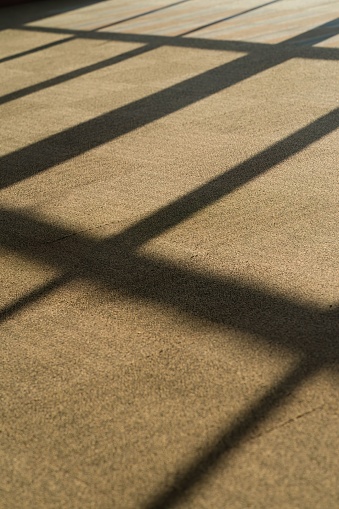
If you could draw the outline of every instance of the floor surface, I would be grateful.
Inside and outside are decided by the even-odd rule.
[[[72,0],[51,0],[0,9],[0,132],[1,361],[0,509],[335,509],[339,507],[339,283],[339,176],[339,24],[337,0],[178,0]]]

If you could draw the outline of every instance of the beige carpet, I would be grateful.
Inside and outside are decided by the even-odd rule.
[[[313,0],[171,1],[160,0],[52,1],[0,9],[0,132],[1,364],[0,509],[335,509],[339,507],[339,372],[339,177],[339,34],[337,2]]]

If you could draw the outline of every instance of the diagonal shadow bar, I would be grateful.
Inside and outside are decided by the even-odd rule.
[[[160,261],[147,259],[133,255],[123,248],[125,240],[119,239],[113,270],[109,259],[105,267],[112,271],[111,276],[102,273],[103,264],[91,261],[84,270],[84,275],[98,280],[109,289],[115,288],[132,295],[139,295],[144,298],[167,303],[196,317],[249,331],[264,337],[268,340],[298,350],[307,357],[307,364],[303,362],[238,419],[236,423],[205,453],[204,457],[187,468],[177,483],[150,503],[147,509],[167,508],[172,507],[213,469],[222,458],[233,450],[280,404],[285,400],[286,396],[304,380],[326,364],[338,362],[337,335],[333,332],[338,323],[329,322],[327,315],[290,304],[285,299],[277,299],[264,292],[259,292],[239,284],[232,284],[228,281],[217,281],[192,274]],[[31,298],[23,299],[21,308],[37,298],[41,298],[45,291],[50,291],[63,282],[62,276],[60,280],[32,293]],[[320,331],[324,331],[325,339],[319,348],[318,340]],[[107,252],[107,245],[98,243],[99,251],[104,247]],[[239,305],[248,310],[239,314]],[[159,281],[167,283],[159,289]],[[291,316],[299,318],[288,322]],[[339,111],[333,110],[336,116]]]
[[[68,42],[77,39],[77,36],[72,36],[65,39],[60,40],[51,42],[31,49],[2,58],[0,58],[0,64],[5,62],[19,58],[42,51]],[[180,4],[185,3],[192,0],[180,0],[180,1],[149,11],[112,23],[98,27],[94,31],[101,30],[113,26],[141,17],[143,17],[152,13],[160,11],[176,6]],[[90,33],[93,31],[88,31]]]
[[[7,57],[0,58],[0,64],[19,58],[45,50],[68,42],[76,39],[76,37],[72,36],[70,37],[64,38],[60,40],[54,41],[37,47],[7,56]]]
[[[80,68],[44,81],[12,92],[2,96],[0,96],[0,105],[13,101],[26,96],[66,82],[93,72],[113,65],[155,49],[160,48],[163,44],[147,43],[148,44],[141,47],[143,48],[137,48],[111,58]],[[52,46],[59,45],[65,42],[68,42],[77,38],[75,36],[55,43],[51,43]],[[29,51],[26,53],[30,53],[33,51]],[[46,45],[47,48],[50,45]],[[8,57],[9,60],[12,57]]]
[[[188,2],[192,0],[181,0],[158,8],[157,8],[144,12],[142,12],[133,16],[116,21],[99,27],[95,30],[101,30],[114,26],[128,22],[137,19],[165,10],[167,10],[170,8],[175,7],[181,4]]]
[[[5,321],[10,318],[11,318],[21,310],[38,301],[43,299],[50,293],[64,285],[73,279],[73,273],[67,272],[57,277],[47,283],[36,288],[30,292],[26,294],[12,303],[0,309],[0,323]]]
[[[77,262],[81,258],[81,271],[72,275],[76,278],[85,278],[101,284],[109,292],[115,291],[145,300],[165,303],[199,320],[206,320],[211,324],[215,323],[252,333],[257,342],[259,337],[265,339],[274,347],[296,352],[300,359],[300,363],[238,417],[225,432],[221,433],[203,454],[177,475],[174,483],[148,503],[145,509],[170,509],[210,475],[216,467],[240,446],[243,441],[256,434],[258,428],[303,382],[322,369],[331,368],[338,369],[339,353],[339,328],[338,317],[328,312],[293,302],[286,298],[273,295],[240,282],[198,274],[160,260],[137,256],[123,249],[117,249],[111,253],[101,249],[101,243],[81,236],[77,245]],[[17,304],[22,309],[31,296],[39,299],[72,278],[69,260],[63,254],[53,248],[37,254],[43,261],[65,269],[64,275],[32,293]],[[12,212],[4,211],[11,223],[19,222],[20,228],[24,221],[26,234],[46,229],[46,225]],[[17,241],[10,235],[5,246],[37,259],[26,241]],[[58,228],[54,235],[70,236],[73,232]],[[19,309],[13,306],[5,311],[14,311]],[[55,229],[47,225],[50,230]]]
[[[75,251],[71,250],[67,256],[63,250],[55,249],[55,242],[43,248],[26,241],[30,236],[34,237],[40,231],[47,232],[55,238],[65,238],[74,235],[72,231],[55,227],[21,213],[3,210],[1,215],[3,223],[14,232],[16,226],[26,231],[24,239],[12,234],[2,235],[1,243],[4,248],[18,252],[30,259],[36,260],[62,271],[69,282],[73,273],[74,278],[86,279],[95,282],[108,292],[117,291],[121,294],[151,302],[161,303],[186,314],[194,319],[235,329],[263,338],[274,347],[291,351],[317,359],[322,364],[337,364],[339,357],[338,344],[339,334],[337,317],[328,311],[292,301],[286,297],[269,293],[244,282],[230,278],[220,278],[192,271],[158,257],[143,256],[134,253],[126,246],[117,244],[109,249],[104,241],[97,242],[83,235],[78,235]],[[50,291],[48,285],[44,288],[37,290],[39,298]],[[28,303],[34,302],[33,292],[27,298]],[[18,308],[23,309],[24,297],[18,303]],[[15,302],[10,306],[15,311]],[[53,282],[51,290],[55,287]]]
[[[110,292],[115,290],[131,296],[166,304],[195,318],[248,332],[265,339],[273,345],[294,351],[306,359],[313,366],[308,371],[303,364],[284,379],[232,425],[202,457],[183,471],[175,484],[150,502],[146,509],[171,508],[208,475],[221,460],[236,449],[275,408],[285,400],[286,396],[311,374],[326,367],[338,367],[338,320],[331,314],[294,303],[285,298],[277,297],[239,282],[215,279],[189,272],[161,260],[153,260],[131,254],[128,243],[114,242],[110,250],[105,242],[96,243],[83,237],[79,237],[77,259],[83,258],[82,269],[73,277],[84,277],[99,283]],[[32,249],[26,241],[17,242],[12,236],[2,244],[33,258],[39,257],[45,262],[70,271],[69,261],[58,250],[44,251]],[[6,212],[13,224],[17,223],[28,236],[46,228],[45,224],[30,222],[27,216]],[[20,301],[17,308],[13,305],[11,314],[56,288],[59,280],[33,293]],[[72,235],[72,231],[52,228],[54,237],[60,238]],[[286,154],[282,153],[279,160],[285,159]],[[317,131],[319,127],[315,122],[313,126]],[[160,233],[153,230],[153,236]]]
[[[216,20],[188,31],[181,34],[180,35],[181,37],[186,36],[209,27],[231,20],[235,18],[240,17],[252,12],[260,9],[264,7],[281,1],[282,0],[272,0],[268,2],[240,12],[221,19]]]
[[[38,84],[27,87],[4,96],[0,97],[0,105],[10,101],[27,95],[64,82],[68,80],[73,79],[93,71],[112,65],[121,61],[117,56],[97,63],[56,77]],[[65,39],[51,42],[41,46],[2,58],[0,58],[0,64],[14,59],[19,58],[48,49],[52,47],[58,46],[76,39],[76,36],[72,36]],[[96,28],[94,31],[99,30],[137,18],[184,3],[192,0],[181,0],[175,3],[122,20]],[[154,48],[160,46],[158,45],[153,45]],[[137,56],[140,53],[136,53]]]
[[[162,233],[190,217],[196,212],[205,208],[251,180],[269,170],[279,163],[292,156],[338,127],[339,121],[339,109],[335,109],[327,114],[246,161],[213,179],[202,186],[155,212],[113,237],[95,244],[90,240],[89,245],[102,252],[104,250],[114,253],[125,252],[124,256],[131,257],[131,252],[149,240],[158,236]],[[29,234],[34,238],[45,237],[46,232],[52,232],[52,237],[56,240],[75,235],[75,232],[39,223],[37,220],[33,221],[24,215],[12,212],[2,211],[2,223],[8,232],[23,231],[25,236],[22,241],[13,239],[11,235],[2,235],[1,243],[11,249],[17,250],[31,257],[41,257],[42,253],[30,247]],[[71,270],[62,259],[46,259],[46,263],[62,267],[66,270]],[[84,237],[83,244],[79,253],[87,251],[86,242]],[[183,274],[179,274],[179,280],[177,284],[183,278]],[[218,293],[223,290],[219,288]]]
[[[0,160],[0,188],[8,187],[16,182],[23,180],[68,160],[162,118],[170,114],[178,111],[267,69],[273,67],[286,60],[284,55],[277,54],[265,59],[260,55],[247,55],[179,83],[156,93],[58,133],[12,153],[4,156]]]
[[[0,97],[0,105],[25,96],[76,78],[97,70],[113,65],[122,61],[116,56],[102,61],[64,74],[10,93]],[[66,39],[52,42],[39,47],[0,59],[0,64],[7,61],[24,56],[60,45],[76,39],[77,37],[73,36]],[[145,13],[127,19],[133,19],[147,14],[150,12],[154,12],[174,6],[191,0],[182,0],[179,2]],[[273,0],[273,1],[235,15],[221,21],[224,21],[239,16],[251,11],[281,0]],[[126,58],[129,58],[128,53],[132,57],[139,54],[135,49],[130,52],[125,52]],[[125,20],[94,29],[97,30],[121,23]],[[159,42],[158,45],[150,45],[150,49],[160,47]],[[199,28],[187,33],[190,33],[201,29]],[[136,54],[132,54],[134,50]],[[214,22],[219,23],[220,21]]]
[[[55,77],[10,93],[0,97],[0,105],[24,97],[28,95],[51,87],[82,76],[97,70],[113,65],[133,56],[137,56],[141,53],[164,46],[160,43],[152,43],[148,42],[143,46],[144,51],[138,48],[125,53],[126,58],[120,59],[121,55],[109,58],[99,62]],[[9,60],[45,49],[77,39],[77,37],[72,37],[51,43],[20,54],[9,56],[0,61],[0,62]]]
[[[63,35],[71,35],[78,38],[91,39],[95,39],[111,41],[132,42],[147,44],[148,43],[155,43],[169,46],[202,49],[212,49],[224,51],[240,51],[249,52],[257,50],[270,49],[274,45],[267,43],[227,40],[222,40],[203,38],[196,38],[176,36],[145,34],[122,32],[117,32],[93,31],[74,29],[53,27],[35,26],[22,26],[16,27],[16,30],[43,33],[47,33]]]
[[[195,76],[166,89],[58,133],[1,158],[0,165],[1,188],[7,187],[19,181],[41,172],[115,139],[208,97],[242,81],[287,61],[290,57],[279,51],[281,45],[275,45],[273,50],[264,54],[254,52]]]
[[[306,32],[299,34],[284,43],[290,44],[299,45],[307,45],[311,46],[317,44],[335,36],[339,34],[339,17],[312,29]]]
[[[327,364],[338,364],[338,347],[337,320],[332,322],[328,314],[298,306],[283,299],[258,291],[237,283],[233,284],[229,281],[218,281],[192,274],[161,261],[153,260],[131,254],[123,246],[121,239],[113,253],[113,260],[102,253],[102,257],[88,260],[83,270],[83,275],[99,281],[110,290],[117,289],[128,294],[167,303],[197,318],[204,319],[227,326],[238,327],[264,337],[269,341],[299,351],[307,357],[307,361],[303,361],[278,384],[241,416],[234,425],[219,438],[211,449],[207,450],[203,458],[188,467],[181,475],[178,482],[148,504],[147,509],[166,509],[172,507],[213,469],[221,459],[240,445],[261,422],[303,381]],[[62,266],[60,255],[45,255],[45,260]],[[98,243],[94,245],[96,253],[103,248],[107,253],[107,245]],[[92,249],[89,240],[84,239],[85,250]],[[325,336],[324,341],[319,345],[319,334],[322,330]],[[27,245],[22,250],[36,258]],[[18,249],[13,239],[7,246]],[[248,309],[247,313],[239,313],[239,305],[243,305],[241,311]],[[39,299],[43,293],[43,288],[37,291]],[[298,319],[288,323],[291,316]],[[18,215],[15,220],[22,224]],[[333,110],[335,114],[337,119],[338,110]],[[285,325],[279,334],[279,327]],[[280,155],[280,161],[286,158]],[[36,229],[36,223],[31,228]]]
[[[180,198],[159,209],[151,215],[139,221],[112,239],[106,242],[111,243],[126,243],[132,249],[136,249],[146,242],[179,224],[201,210],[212,204],[271,169],[281,162],[291,157],[337,129],[339,125],[339,108],[336,108],[323,116],[245,161],[225,172]]]
[[[75,70],[45,81],[13,92],[0,97],[0,105],[25,96],[76,78],[91,72],[113,65],[131,57],[141,54],[136,50],[132,50],[129,52],[124,53],[125,58],[119,58],[123,55],[119,55],[85,67]],[[76,35],[64,39],[56,41],[28,50],[0,59],[0,64],[8,61],[42,51],[77,39]],[[122,20],[96,28],[94,31],[99,30],[150,14],[151,13],[160,11],[192,0],[181,0],[175,3]],[[159,44],[155,45],[153,44],[143,51],[148,51],[157,47],[159,47]]]
[[[319,365],[306,360],[302,360],[260,398],[247,409],[234,421],[228,429],[217,438],[211,446],[207,448],[203,454],[189,465],[181,472],[177,474],[177,479],[173,484],[144,505],[143,509],[169,509],[174,507],[183,499],[190,496],[196,485],[204,481],[210,476],[221,461],[225,462],[226,458],[230,456],[241,443],[252,438],[257,428],[280,406],[286,403],[291,395],[296,389],[319,371]]]
[[[9,102],[57,85],[77,78],[101,69],[111,66],[140,55],[157,48],[154,44],[145,46],[139,47],[115,56],[78,69],[73,70],[45,81],[24,88],[10,93],[0,97],[0,105],[4,104]]]
[[[22,26],[14,27],[17,30],[33,32],[52,33],[54,34],[67,35],[71,34],[71,36],[61,40],[55,41],[12,55],[6,57],[0,58],[0,64],[18,58],[45,50],[80,38],[85,39],[94,39],[124,42],[134,42],[140,44],[153,44],[159,46],[167,45],[188,47],[192,46],[199,49],[201,40],[189,38],[185,39],[183,44],[174,43],[181,40],[177,37],[157,36],[141,34],[123,34],[107,32],[97,32],[103,28],[107,28],[112,25],[105,25],[107,26],[97,28],[94,30],[74,30],[49,27]],[[226,51],[249,51],[260,48],[271,47],[268,44],[242,43],[241,41],[222,41],[207,39],[207,48],[204,38],[202,41],[204,45],[202,49],[222,49]],[[142,37],[142,41],[133,39]],[[231,44],[231,48],[224,47]],[[217,48],[213,48],[213,45],[217,45]],[[220,41],[222,44],[222,48],[220,48]],[[133,40],[128,40],[131,36]],[[192,0],[183,0],[187,2]],[[246,48],[242,47],[245,44]]]

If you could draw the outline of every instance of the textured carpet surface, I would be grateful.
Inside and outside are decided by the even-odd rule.
[[[0,367],[0,509],[335,509],[339,507],[339,276],[339,138],[339,27],[337,2],[328,0],[209,0],[161,0],[51,1],[0,8],[0,279],[1,363]]]

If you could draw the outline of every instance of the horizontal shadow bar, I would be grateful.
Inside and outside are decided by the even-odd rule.
[[[19,58],[45,50],[62,44],[76,39],[79,37],[73,35],[65,39],[60,40],[51,42],[31,49],[2,58],[0,58],[0,64],[5,62]],[[102,26],[88,32],[89,34],[98,30],[102,30],[109,27],[113,26],[141,17],[145,16],[151,13],[170,8],[180,4],[185,3],[192,0],[181,0],[172,4],[155,9],[151,11],[146,12],[112,23]],[[18,29],[22,29],[24,27],[18,27]]]
[[[77,247],[77,264],[82,269],[73,273],[74,278],[84,277],[101,284],[107,291],[118,290],[125,294],[170,305],[200,320],[204,319],[226,326],[248,331],[254,335],[253,340],[258,341],[259,335],[269,341],[273,347],[277,345],[297,352],[302,360],[276,384],[241,414],[225,432],[221,433],[209,447],[193,462],[177,475],[175,482],[146,505],[144,509],[169,509],[173,507],[211,474],[215,468],[239,447],[243,441],[258,433],[258,428],[272,413],[276,408],[286,402],[291,393],[301,384],[322,369],[331,366],[338,370],[339,350],[338,316],[301,306],[286,299],[271,295],[266,291],[255,289],[243,283],[194,273],[159,260],[153,260],[132,255],[127,251],[107,252],[107,246],[102,250],[102,243],[79,237]],[[72,278],[72,272],[67,257],[52,246],[50,250],[32,249],[23,238],[17,243],[13,237],[4,245],[30,256],[42,258],[44,262],[61,267],[67,266],[66,273],[43,287],[39,288],[2,312],[4,320],[8,311],[10,316],[26,305],[40,299]],[[13,226],[18,223],[28,236],[37,231],[46,229],[47,225],[16,213],[3,211],[3,215]],[[72,235],[70,231],[59,229],[54,233],[66,237]],[[90,250],[94,259],[91,263]],[[79,257],[84,257],[82,264]]]
[[[339,59],[339,48],[334,48],[303,46],[298,44],[298,39],[294,44],[287,40],[277,44],[262,43],[237,40],[222,40],[203,38],[197,38],[177,36],[170,36],[114,32],[76,30],[63,28],[46,27],[36,26],[21,26],[16,28],[20,30],[48,33],[67,35],[71,35],[78,38],[91,39],[110,41],[132,42],[146,44],[153,44],[176,47],[224,51],[234,51],[250,53],[258,51],[265,52],[274,52],[278,50],[285,53],[285,58],[299,58],[310,59],[331,60],[335,61]],[[308,31],[309,37],[312,36]]]
[[[239,281],[211,277],[207,274],[198,274],[165,261],[137,255],[132,251],[151,238],[170,228],[259,175],[331,132],[338,124],[338,108],[261,153],[222,175],[139,223],[124,233],[105,242],[96,242],[78,235],[77,261],[82,260],[81,267],[74,270],[74,276],[88,278],[100,284],[108,291],[118,290],[123,294],[165,304],[185,313],[198,320],[206,320],[210,323],[241,330],[266,339],[273,347],[286,348],[301,355],[302,359],[298,365],[240,416],[199,459],[184,470],[175,484],[149,502],[145,509],[168,509],[176,504],[212,471],[219,462],[237,448],[280,405],[286,401],[290,393],[327,364],[338,366],[338,320],[333,314],[301,305]],[[103,121],[96,119],[76,127],[77,131],[67,131],[20,151],[20,157],[13,160],[13,154],[2,159],[12,171],[29,156],[28,164],[35,164],[43,171],[55,163],[47,144],[52,142],[51,152],[56,148],[64,150],[59,163],[72,157],[65,133],[70,136],[68,143],[73,143],[78,135],[98,136],[94,146],[111,139],[107,132],[102,136],[98,133],[108,120],[108,128],[123,134],[126,127],[116,128],[116,121],[128,119],[129,124],[127,132],[160,117],[152,110],[162,105],[161,117],[192,103],[174,98],[170,108],[162,103],[171,96],[157,96],[149,116],[143,114],[143,108],[149,109],[150,104],[137,102],[141,119],[133,123],[130,110],[119,109],[119,115],[112,119],[105,116]],[[55,248],[41,250],[30,247],[28,242],[17,242],[11,233],[2,243],[6,247],[17,250],[35,259],[39,257],[50,264],[63,269],[72,270],[71,263]],[[25,224],[25,232],[28,237],[41,227],[59,236],[67,236],[73,233],[66,230],[53,230],[53,226],[41,224],[22,215],[4,211],[15,226]],[[62,275],[60,281],[56,280],[23,298],[6,311],[10,315],[64,283]],[[196,82],[188,80],[190,84],[188,88],[182,84],[173,87],[174,95],[181,91],[189,95]],[[209,75],[208,81],[220,79],[220,69]],[[195,95],[195,101],[214,93],[201,91]],[[76,155],[87,150],[87,142],[76,149]],[[30,175],[36,173],[26,166],[22,175]],[[39,157],[47,158],[39,167]],[[209,85],[199,82],[203,89]]]
[[[0,97],[0,105],[20,98],[28,95],[82,76],[95,71],[118,63],[122,61],[163,45],[159,42],[154,44],[147,43],[147,46],[143,46],[144,50],[138,48],[125,53],[96,63],[64,74],[10,93]],[[338,30],[338,18],[311,30],[292,38],[285,42],[277,45],[280,52],[283,45],[285,48],[286,44],[303,44],[310,41],[319,42],[333,36]],[[18,55],[13,55],[2,59],[5,61],[32,53],[76,39],[77,37],[73,36],[61,41],[57,41],[28,51]],[[273,1],[243,12],[246,13],[258,9],[264,6],[282,0],[273,0]],[[240,13],[231,17],[234,17],[244,13]],[[191,0],[182,0],[180,3]],[[274,48],[274,45],[269,45],[270,48]],[[195,32],[196,30],[187,33]]]
[[[1,158],[0,163],[0,188],[7,187],[17,182],[77,156],[91,149],[106,143],[199,101],[266,70],[284,62],[288,59],[283,49],[286,45],[279,44],[274,47],[274,51],[253,53],[234,60],[144,98],[61,132]],[[318,28],[306,33],[308,34],[320,29]],[[292,38],[290,42],[296,39]]]
[[[338,364],[339,354],[339,325],[338,316],[330,310],[326,311],[300,304],[282,296],[272,294],[239,280],[215,277],[209,274],[197,273],[187,268],[183,268],[163,259],[137,255],[126,245],[117,243],[97,242],[77,234],[76,247],[69,252],[58,249],[55,243],[42,247],[26,240],[42,232],[48,232],[55,237],[64,238],[72,235],[71,231],[56,228],[50,225],[16,212],[3,210],[1,216],[1,223],[7,225],[8,233],[2,235],[1,242],[3,247],[52,266],[68,274],[74,272],[74,277],[92,280],[108,292],[117,291],[121,294],[151,302],[162,303],[197,320],[249,333],[268,342],[273,348],[284,349],[316,359],[321,364]],[[25,237],[19,237],[13,234],[17,230],[25,231]]]

